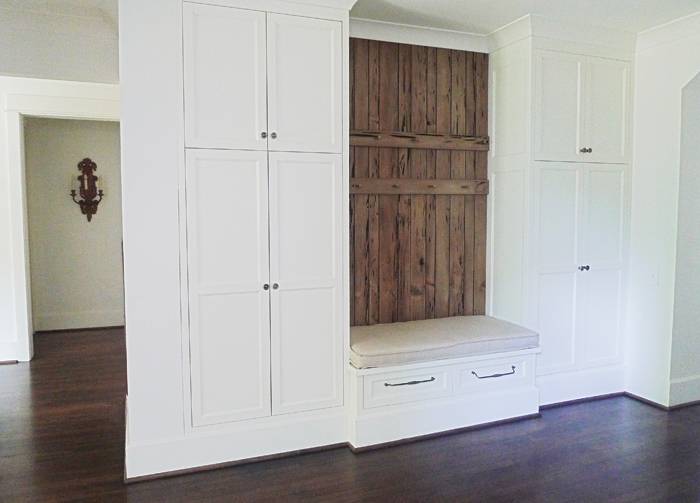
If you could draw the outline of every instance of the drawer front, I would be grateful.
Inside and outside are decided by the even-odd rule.
[[[447,367],[436,369],[421,369],[407,372],[397,373],[378,374],[364,377],[364,409],[370,408],[418,401],[447,396],[452,393],[452,374]]]
[[[457,371],[456,386],[456,392],[485,392],[505,388],[511,388],[532,383],[533,377],[532,366],[533,358],[516,358],[474,362],[470,364],[460,366]]]

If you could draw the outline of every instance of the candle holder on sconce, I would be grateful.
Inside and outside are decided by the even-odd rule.
[[[76,189],[71,189],[70,194],[74,202],[79,205],[83,216],[85,214],[89,223],[93,215],[97,213],[98,206],[103,197],[103,190],[98,188],[98,177],[93,174],[97,168],[96,163],[88,158],[84,158],[78,165],[78,169],[82,174],[76,177],[80,184],[79,192],[81,200],[76,199]]]

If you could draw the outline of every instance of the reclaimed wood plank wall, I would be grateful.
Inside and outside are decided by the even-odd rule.
[[[484,313],[486,301],[486,195],[364,194],[351,194],[350,209],[351,325],[362,325]],[[421,134],[475,136],[487,136],[488,55],[484,54],[358,39],[350,39],[351,131],[397,131]],[[464,179],[487,180],[487,151],[473,151],[351,146],[351,178]]]

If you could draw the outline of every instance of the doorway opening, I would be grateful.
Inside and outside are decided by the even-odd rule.
[[[124,294],[121,209],[120,147],[118,122],[32,117],[24,117],[24,170],[26,193],[26,212],[32,328],[34,334],[102,328],[124,328]],[[79,170],[79,165],[86,159],[95,164],[96,188],[103,194],[93,199],[99,200],[94,214],[86,207],[77,204],[81,199],[81,188],[87,188],[90,176]]]

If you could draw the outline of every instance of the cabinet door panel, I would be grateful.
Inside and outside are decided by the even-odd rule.
[[[269,142],[270,150],[279,151],[323,152],[342,153],[342,49],[341,26],[339,22],[275,14],[268,14],[268,74],[269,128],[272,135]]]
[[[576,272],[562,272],[558,273],[540,274],[538,278],[538,302],[537,311],[540,339],[541,353],[538,357],[538,374],[544,374],[558,371],[574,365],[574,351],[576,336],[576,302],[577,282],[578,278]]]
[[[625,168],[621,166],[594,165],[588,168],[586,184],[586,215],[584,227],[584,247],[582,259],[591,266],[604,267],[621,267],[623,251]]]
[[[186,147],[249,149],[265,150],[268,142],[260,134],[266,130],[266,38],[265,13],[231,8],[185,3],[184,12],[185,131],[186,129]]]
[[[612,363],[618,358],[621,330],[621,297],[622,271],[618,269],[597,269],[592,265],[591,270],[581,274],[581,291],[578,310],[580,319],[579,327],[580,331],[577,348],[577,363],[585,365]]]
[[[535,115],[535,137],[534,160],[569,161],[581,160],[585,154],[580,153],[582,128],[581,103],[584,57],[561,53],[547,52],[536,53]]]
[[[198,426],[270,415],[269,344],[269,294],[261,288],[269,279],[269,263],[266,154],[261,152],[198,150],[187,151],[186,178],[186,198],[189,298],[191,378],[193,425]]]
[[[550,167],[541,167],[538,171],[539,183],[539,267],[541,272],[549,272],[572,271],[578,264],[578,225],[580,218],[581,207],[580,202],[581,180],[581,170],[574,165],[556,164],[552,163]]]
[[[585,121],[585,137],[584,144],[593,150],[586,157],[587,161],[594,162],[623,163],[627,161],[627,133],[628,126],[627,121],[629,94],[629,64],[625,62],[600,58],[587,57],[584,109]]]
[[[342,353],[341,238],[341,192],[342,159],[341,155],[286,153],[270,153],[270,165],[271,279],[280,286],[272,291],[272,327],[273,413],[278,414],[335,406],[342,404]]]

